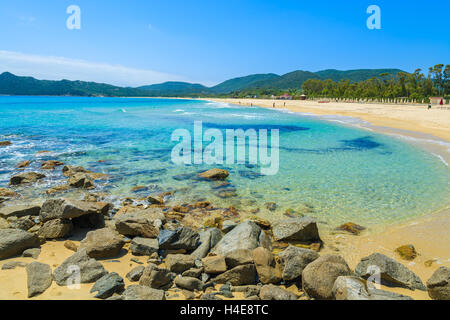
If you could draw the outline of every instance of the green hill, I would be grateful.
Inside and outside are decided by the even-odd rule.
[[[396,74],[404,71],[397,69],[363,69],[344,71],[342,71],[331,69],[321,71],[314,73],[324,80],[330,79],[334,81],[339,81],[345,79],[347,79],[353,82],[357,82],[366,80],[371,78],[376,77],[383,73]]]
[[[220,94],[249,89],[250,88],[258,88],[260,83],[269,83],[276,80],[280,78],[280,76],[275,74],[255,74],[247,76],[231,79],[221,83],[209,89],[213,93]]]
[[[183,82],[165,82],[165,83],[150,85],[136,88],[143,91],[148,95],[153,96],[187,96],[197,94],[195,95],[200,95],[209,93],[209,89],[201,84],[194,84]]]

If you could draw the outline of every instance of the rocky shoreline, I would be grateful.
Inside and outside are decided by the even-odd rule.
[[[316,219],[309,217],[287,217],[273,223],[255,216],[242,217],[236,208],[216,208],[208,200],[173,206],[166,205],[172,195],[170,191],[140,199],[124,199],[119,207],[107,202],[104,194],[92,192],[96,181],[104,176],[79,167],[69,166],[53,159],[42,163],[41,170],[61,170],[67,179],[67,184],[49,188],[46,199],[20,202],[20,196],[15,188],[19,186],[30,188],[46,175],[38,172],[27,172],[11,176],[9,188],[0,188],[0,260],[9,260],[1,266],[0,273],[17,268],[25,268],[27,276],[27,288],[23,288],[29,298],[40,296],[54,283],[62,287],[73,285],[79,279],[80,284],[89,284],[96,298],[116,300],[151,300],[190,299],[307,300],[311,299],[338,300],[410,300],[409,296],[377,288],[369,281],[378,275],[382,286],[427,291],[431,299],[450,300],[450,269],[442,265],[425,283],[402,263],[376,252],[362,259],[352,271],[344,258],[336,254],[321,254],[322,248],[327,245],[321,238]],[[38,258],[45,243],[61,240],[70,256],[57,266],[36,261],[29,263],[18,261],[16,257]],[[104,260],[114,261],[127,254],[133,256],[134,265],[124,275],[106,271]],[[220,184],[225,183],[229,173],[222,169],[212,169],[198,175],[199,179]],[[406,261],[414,260],[416,253],[413,246],[398,247],[397,255]],[[336,228],[341,232],[357,235],[365,228],[350,222]],[[85,196],[82,200],[63,197],[59,194],[70,189],[79,189]],[[68,240],[75,234],[81,234],[79,241]],[[26,168],[30,163],[20,163],[17,167]],[[270,208],[277,204],[267,203],[265,207]]]

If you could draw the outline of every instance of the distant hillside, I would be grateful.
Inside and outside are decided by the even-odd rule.
[[[144,96],[153,97],[157,96],[178,97],[189,96],[193,97],[202,96],[224,95],[256,89],[284,90],[293,89],[300,89],[305,81],[309,79],[331,80],[338,81],[345,79],[356,82],[366,80],[384,73],[396,74],[403,71],[397,69],[363,69],[346,71],[332,70],[325,70],[313,73],[299,70],[280,76],[272,73],[266,74],[257,74],[231,79],[209,88],[200,84],[195,84],[183,82],[168,82],[135,88],[115,86],[101,83],[63,80],[59,81],[43,80],[38,80],[34,78],[18,76],[5,72],[0,75],[0,94],[7,95],[26,95],[89,96],[106,96],[110,97],[119,96],[129,97],[134,96]]]

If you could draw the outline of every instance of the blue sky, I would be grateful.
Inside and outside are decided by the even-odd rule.
[[[212,1],[196,0],[95,0],[38,0],[0,0],[0,72],[6,71],[40,78],[102,81],[119,85],[141,85],[171,80],[182,80],[212,85],[233,77],[257,73],[272,73],[283,74],[297,69],[315,71],[331,68],[343,70],[361,68],[400,68],[406,71],[413,71],[417,68],[425,69],[438,63],[450,63],[450,27],[446,18],[450,9],[450,1],[424,0],[347,1],[241,0]],[[70,30],[66,28],[67,7],[74,4],[81,8],[81,30]],[[370,30],[366,27],[367,9],[371,4],[381,7],[381,30]]]

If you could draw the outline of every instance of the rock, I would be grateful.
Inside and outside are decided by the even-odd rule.
[[[28,294],[28,298],[30,298],[43,293],[51,286],[52,281],[52,273],[51,268],[49,265],[38,262],[32,262],[26,266],[27,278]]]
[[[90,173],[90,171],[89,171],[84,168],[80,166],[67,166],[67,165],[63,167],[62,170],[64,176],[68,177],[72,176],[77,173]]]
[[[265,203],[265,207],[269,210],[271,211],[275,211],[277,207],[277,204],[274,202],[267,202],[269,203]]]
[[[200,244],[195,251],[190,254],[197,259],[201,259],[207,256],[211,249],[214,248],[221,239],[222,238],[222,234],[219,229],[215,228],[211,228],[205,231],[204,231],[199,234],[200,238]]]
[[[165,293],[163,290],[159,290],[151,288],[146,286],[136,285],[131,285],[126,288],[122,295],[124,300],[166,300],[165,297]]]
[[[28,173],[24,173],[16,175],[11,177],[10,181],[10,185],[17,185],[31,183],[37,182],[39,180],[45,178],[45,175],[39,173],[33,172],[26,172]]]
[[[187,251],[195,250],[198,246],[200,241],[200,237],[198,233],[191,229],[187,227],[182,227],[175,230],[162,230],[158,237],[159,244],[159,248],[163,250],[178,250],[183,249]]]
[[[274,238],[278,241],[290,241],[309,242],[313,242],[320,241],[320,237],[315,219],[308,217],[303,217],[299,218],[284,219],[279,221],[274,222],[273,227],[273,232]]]
[[[200,300],[224,300],[222,299],[215,294],[213,293],[204,293],[206,294],[202,294],[202,297],[201,295]]]
[[[222,180],[226,179],[229,175],[229,173],[227,170],[221,169],[213,169],[206,171],[199,174],[198,173],[198,177],[209,180]]]
[[[0,198],[7,198],[18,197],[19,195],[14,191],[8,188],[0,188]]]
[[[149,256],[153,254],[158,252],[159,248],[158,240],[156,239],[152,239],[137,237],[135,237],[131,242],[130,249],[133,255],[142,256]]]
[[[11,270],[16,268],[17,267],[21,267],[25,268],[28,264],[24,262],[18,261],[11,261],[2,265],[2,270]]]
[[[72,251],[77,252],[78,248],[78,247],[73,241],[67,240],[64,243],[64,247]]]
[[[202,263],[204,268],[204,272],[208,273],[209,274],[219,274],[225,272],[227,269],[227,267],[224,256],[210,256],[202,259]]]
[[[336,228],[337,229],[335,230],[348,232],[355,235],[359,235],[361,232],[362,231],[366,229],[366,228],[357,224],[350,222],[348,222],[344,224]]]
[[[165,263],[169,270],[173,272],[181,274],[182,273],[187,270],[195,266],[195,260],[192,256],[188,255],[178,254],[170,254],[168,255],[167,255]]]
[[[38,259],[39,256],[41,252],[41,249],[39,248],[32,248],[24,251],[22,255],[24,257],[30,257],[34,259]]]
[[[413,245],[409,244],[411,245],[405,245],[398,247],[395,251],[402,259],[410,261],[414,260],[417,256],[417,253]]]
[[[380,270],[381,284],[400,286],[408,288],[412,290],[417,289],[426,291],[426,289],[419,277],[412,272],[403,265],[392,259],[380,253],[375,253],[362,259],[356,267],[355,273],[359,276],[366,279],[372,275],[371,269],[377,266]]]
[[[251,264],[244,265],[238,266],[219,275],[214,279],[214,283],[229,283],[234,286],[247,285],[256,284],[257,273],[256,270],[255,265]]]
[[[173,274],[167,269],[163,269],[156,267],[153,265],[148,265],[144,270],[139,282],[140,286],[146,286],[157,289],[171,285],[173,277]]]
[[[98,259],[109,258],[117,257],[119,254],[125,243],[120,235],[114,231],[108,228],[104,228],[93,231],[88,232],[85,239],[82,240],[80,244],[80,248],[85,248],[87,253],[89,257]]]
[[[9,217],[13,217],[34,216],[38,216],[41,209],[40,205],[32,204],[30,205],[23,205],[11,206],[7,206],[0,208],[0,217],[8,218]]]
[[[142,210],[140,211],[132,211],[129,213],[119,215],[116,219],[115,226],[117,231],[121,234],[127,236],[137,236],[147,238],[154,238],[158,237],[159,233],[159,227],[155,226],[157,220],[163,221],[159,218],[164,214],[159,210]]]
[[[70,189],[70,186],[68,185],[60,185],[53,187],[45,191],[47,195],[52,195],[57,193],[61,193],[66,191]]]
[[[263,284],[275,284],[280,282],[282,278],[282,272],[281,267],[276,261],[271,251],[261,247],[260,247],[253,250],[253,258],[256,268],[259,279]]]
[[[75,188],[91,189],[94,188],[94,182],[90,175],[85,173],[76,173],[68,178],[68,185]]]
[[[237,249],[226,253],[225,260],[228,268],[231,269],[238,266],[248,264],[252,264],[254,263],[253,258],[253,250],[245,249]]]
[[[336,279],[332,291],[333,295],[336,300],[414,300],[407,296],[399,294],[377,289],[373,287],[368,287],[365,281],[359,278],[351,276],[341,276]]]
[[[0,217],[0,230],[2,229],[6,229],[10,228],[10,225],[6,219]]]
[[[337,255],[331,255],[327,254],[320,257],[305,267],[302,273],[302,287],[309,297],[322,300],[329,300],[333,298],[333,294],[332,291],[335,280],[340,276],[348,276],[353,274],[343,258]]]
[[[26,249],[39,247],[40,243],[39,239],[36,235],[23,230],[15,229],[0,229],[0,260],[12,257],[21,254]]]
[[[75,200],[66,199],[60,198],[62,199],[50,199],[44,202],[41,209],[40,214],[40,218],[43,222],[54,219],[71,219],[76,218],[87,215],[106,215],[109,210],[109,204],[101,202],[94,202]]]
[[[114,272],[105,275],[96,281],[94,285],[90,291],[91,293],[96,292],[95,298],[104,299],[111,297],[114,293],[119,293],[119,294],[123,292],[125,286],[123,278]]]
[[[129,281],[134,282],[135,282],[139,281],[142,276],[145,269],[145,267],[143,266],[138,266],[134,268],[129,272],[127,273],[126,277]]]
[[[237,225],[237,223],[231,220],[225,220],[222,225],[222,232],[226,234],[227,233],[234,229]]]
[[[29,166],[31,162],[28,160],[24,160],[26,161],[23,161],[17,164],[16,167],[17,168],[24,168]]]
[[[86,249],[79,249],[75,254],[68,258],[59,266],[54,270],[53,276],[56,283],[60,286],[72,285],[74,280],[79,276],[80,283],[91,283],[95,282],[102,277],[107,274],[107,273],[102,264],[98,262],[94,259],[89,257],[87,253]]]
[[[260,295],[261,300],[279,300],[283,301],[288,300],[297,300],[298,296],[293,293],[287,290],[277,286],[270,284],[268,285],[264,285],[260,290],[259,297]]]
[[[0,147],[4,147],[12,145],[13,144],[9,141],[0,141]]]
[[[450,300],[450,268],[443,266],[434,272],[430,279],[427,282],[427,287],[429,296],[434,300]]]
[[[203,271],[203,267],[199,268],[193,268],[189,269],[182,273],[182,276],[185,277],[192,277],[200,279],[202,275]]]
[[[64,163],[56,160],[50,160],[43,162],[41,165],[41,169],[46,170],[51,170],[55,169],[55,167],[59,166],[64,165]]]
[[[226,257],[229,252],[241,249],[245,249],[252,250],[258,247],[264,247],[270,250],[271,248],[271,243],[270,239],[258,225],[251,221],[245,221],[237,226],[231,231],[224,236],[214,248],[212,252],[218,255],[221,255]]]
[[[198,291],[202,291],[204,286],[204,283],[200,280],[196,278],[192,277],[176,277],[174,282],[177,286],[177,287],[191,291],[197,290]]]
[[[10,228],[15,229],[20,229],[26,231],[27,231],[32,228],[35,224],[35,223],[34,219],[30,216],[26,216],[18,219],[15,217],[7,219],[11,221],[10,224]],[[12,219],[14,219],[15,220],[10,220]]]
[[[282,276],[283,280],[287,281],[291,281],[296,279],[300,277],[305,267],[312,262],[319,258],[319,254],[312,250],[301,248],[296,247],[291,245],[278,255],[281,259],[282,271]]]
[[[56,239],[63,238],[70,234],[73,229],[73,225],[71,221],[67,219],[55,219],[45,222],[38,232],[39,237],[46,239]]]
[[[149,195],[146,199],[147,202],[151,204],[161,205],[165,204],[164,203],[163,199],[156,197],[150,196]]]

